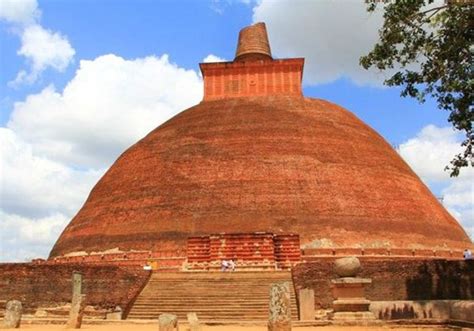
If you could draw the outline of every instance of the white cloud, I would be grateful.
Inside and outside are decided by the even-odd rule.
[[[202,81],[195,71],[183,69],[169,62],[168,55],[131,60],[126,60],[116,55],[105,55],[90,61],[82,60],[75,76],[67,85],[62,93],[57,92],[52,86],[46,88],[38,94],[31,95],[23,102],[16,103],[8,125],[12,129],[32,145],[38,153],[66,164],[72,164],[83,167],[101,167],[109,165],[124,149],[142,137],[152,129],[177,113],[199,102],[202,97]]]
[[[454,156],[462,151],[460,144],[460,135],[454,131],[451,127],[440,128],[433,125],[428,125],[421,130],[415,137],[403,143],[399,147],[399,151],[401,155],[426,182],[433,182],[449,180],[449,172],[443,170]],[[468,168],[462,170],[462,177],[472,176],[473,172]]]
[[[399,153],[412,168],[423,180],[428,185],[435,186],[441,186],[440,194],[443,198],[443,204],[450,212],[463,226],[471,237],[474,237],[474,169],[471,167],[463,168],[459,177],[455,178],[449,178],[449,172],[444,171],[445,166],[449,164],[454,155],[463,150],[460,145],[461,137],[450,127],[439,128],[433,125],[428,125],[421,130],[416,136],[399,146]]]
[[[474,181],[470,178],[466,178],[466,180],[461,180],[455,181],[450,185],[442,191],[444,198],[444,202],[448,205],[452,207],[456,207],[471,206],[471,211],[474,203]]]
[[[202,98],[202,80],[195,71],[183,69],[170,62],[167,55],[130,60],[113,55],[105,55],[89,61],[81,61],[75,76],[62,91],[57,91],[51,85],[39,93],[30,95],[22,102],[16,103],[6,128],[0,128],[1,157],[0,168],[0,239],[3,246],[0,250],[0,261],[39,257],[46,257],[62,229],[80,208],[96,181],[121,152],[141,138],[151,130],[179,112],[199,102]]]
[[[311,1],[284,1],[276,2],[269,0],[264,0],[254,8],[253,21],[258,22],[266,22],[273,55],[280,57],[305,57],[305,81],[309,84],[327,83],[342,77],[347,77],[360,84],[381,82],[385,78],[381,73],[368,72],[359,66],[359,58],[370,50],[378,38],[378,30],[384,21],[380,10],[371,14],[366,11],[366,4],[362,1],[333,1],[329,0]]]
[[[467,178],[461,178],[454,180],[446,187],[442,191],[443,203],[452,214],[454,216],[459,220],[473,241],[474,239],[474,176],[471,176]]]
[[[36,22],[40,17],[41,13],[36,0],[0,0],[0,18],[8,22],[18,24],[30,24]]]
[[[7,261],[23,261],[38,257],[47,257],[51,248],[51,245],[57,238],[68,221],[68,219],[65,215],[58,213],[42,218],[30,218],[24,217],[14,214],[7,214],[0,210],[0,225],[2,229],[0,233],[1,250],[0,258],[2,262]]]
[[[359,66],[359,58],[371,50],[378,39],[378,31],[383,23],[382,6],[378,6],[376,11],[372,13],[366,12],[367,4],[361,0],[348,0],[344,1],[330,0],[307,1],[303,0],[284,0],[280,1],[262,0],[253,9],[253,22],[266,22],[273,55],[279,57],[305,57],[305,74],[304,79],[306,84],[318,84],[327,83],[345,77],[360,85],[367,84],[379,86],[389,74],[373,70],[368,71]],[[439,3],[443,0],[435,0]]]
[[[21,46],[17,53],[18,55],[23,56],[30,67],[29,70],[20,70],[14,80],[9,82],[9,87],[16,87],[22,84],[30,84],[35,83],[44,70],[51,69],[61,72],[65,70],[70,63],[72,63],[75,51],[65,35],[46,29],[39,24],[41,14],[36,0],[0,0],[0,18],[12,24],[14,28],[13,31],[21,38]]]
[[[76,170],[61,164],[53,160],[34,153],[34,146],[25,142],[13,131],[7,128],[0,128],[0,138],[1,158],[0,162],[1,178],[0,184],[1,192],[1,209],[6,213],[22,215],[26,217],[44,217],[52,213],[52,211],[67,215],[73,214],[81,205],[92,186],[105,169],[94,169]]]
[[[227,60],[223,58],[217,56],[213,54],[209,54],[209,55],[205,57],[202,61],[203,63],[220,62],[226,62]]]
[[[21,37],[21,47],[17,54],[25,57],[30,64],[31,68],[29,73],[23,70],[19,72],[16,78],[10,84],[15,86],[24,83],[31,83],[35,82],[43,71],[50,68],[60,72],[64,71],[72,61],[75,53],[67,38],[59,33],[45,29],[38,24],[27,26],[23,31]]]
[[[32,146],[21,140],[12,130],[5,128],[0,128],[0,149],[1,153],[0,166],[0,229],[0,240],[2,247],[0,247],[0,260],[5,261],[20,260],[37,256],[47,256],[52,244],[72,216],[81,206],[92,186],[98,179],[105,169],[97,170],[89,169],[81,171],[70,168],[48,159],[35,155]]]

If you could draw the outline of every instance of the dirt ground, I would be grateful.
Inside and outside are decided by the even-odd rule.
[[[300,331],[362,331],[366,330],[373,331],[381,330],[386,331],[390,330],[399,331],[413,331],[417,330],[428,331],[434,330],[438,331],[445,330],[450,330],[446,328],[414,327],[404,327],[384,326],[364,327],[346,326],[348,327],[328,326],[321,327],[293,327],[293,330]],[[90,325],[85,324],[81,329],[91,331],[158,331],[158,324],[147,324],[143,325],[135,324],[128,324]],[[203,331],[267,331],[266,326],[243,326],[224,325],[220,326],[203,326]],[[64,330],[66,329],[64,325],[22,325],[20,329],[31,331],[45,331]],[[189,329],[185,326],[180,326],[180,330],[185,331]]]

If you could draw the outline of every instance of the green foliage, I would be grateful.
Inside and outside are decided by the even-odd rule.
[[[366,69],[374,67],[380,70],[394,69],[398,71],[385,81],[385,85],[402,87],[401,95],[415,98],[420,102],[424,102],[427,95],[434,97],[437,101],[439,108],[451,112],[448,119],[455,129],[466,135],[461,145],[465,148],[463,152],[455,156],[446,169],[450,171],[450,176],[458,176],[462,167],[474,166],[473,149],[473,131],[474,65],[473,61],[474,45],[474,6],[471,1],[450,0],[439,6],[434,5],[434,0],[410,0],[378,1],[368,2],[368,12],[374,11],[380,5],[384,5],[384,23],[379,33],[379,40],[370,53],[360,58],[360,64]]]

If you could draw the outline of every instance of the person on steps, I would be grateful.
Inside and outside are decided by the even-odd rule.
[[[228,260],[228,267],[231,272],[235,271],[235,269],[236,265],[233,259],[232,258],[229,262]]]
[[[222,260],[221,265],[221,271],[223,272],[227,271],[227,270],[229,267],[229,261],[225,260]]]
[[[463,254],[464,260],[471,260],[472,258],[472,253],[469,249],[465,249]]]

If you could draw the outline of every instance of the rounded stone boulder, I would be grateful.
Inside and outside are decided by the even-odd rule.
[[[334,267],[334,269],[336,273],[339,277],[355,277],[360,270],[361,269],[361,265],[359,260],[357,257],[351,256],[353,257],[346,257],[335,260]]]

